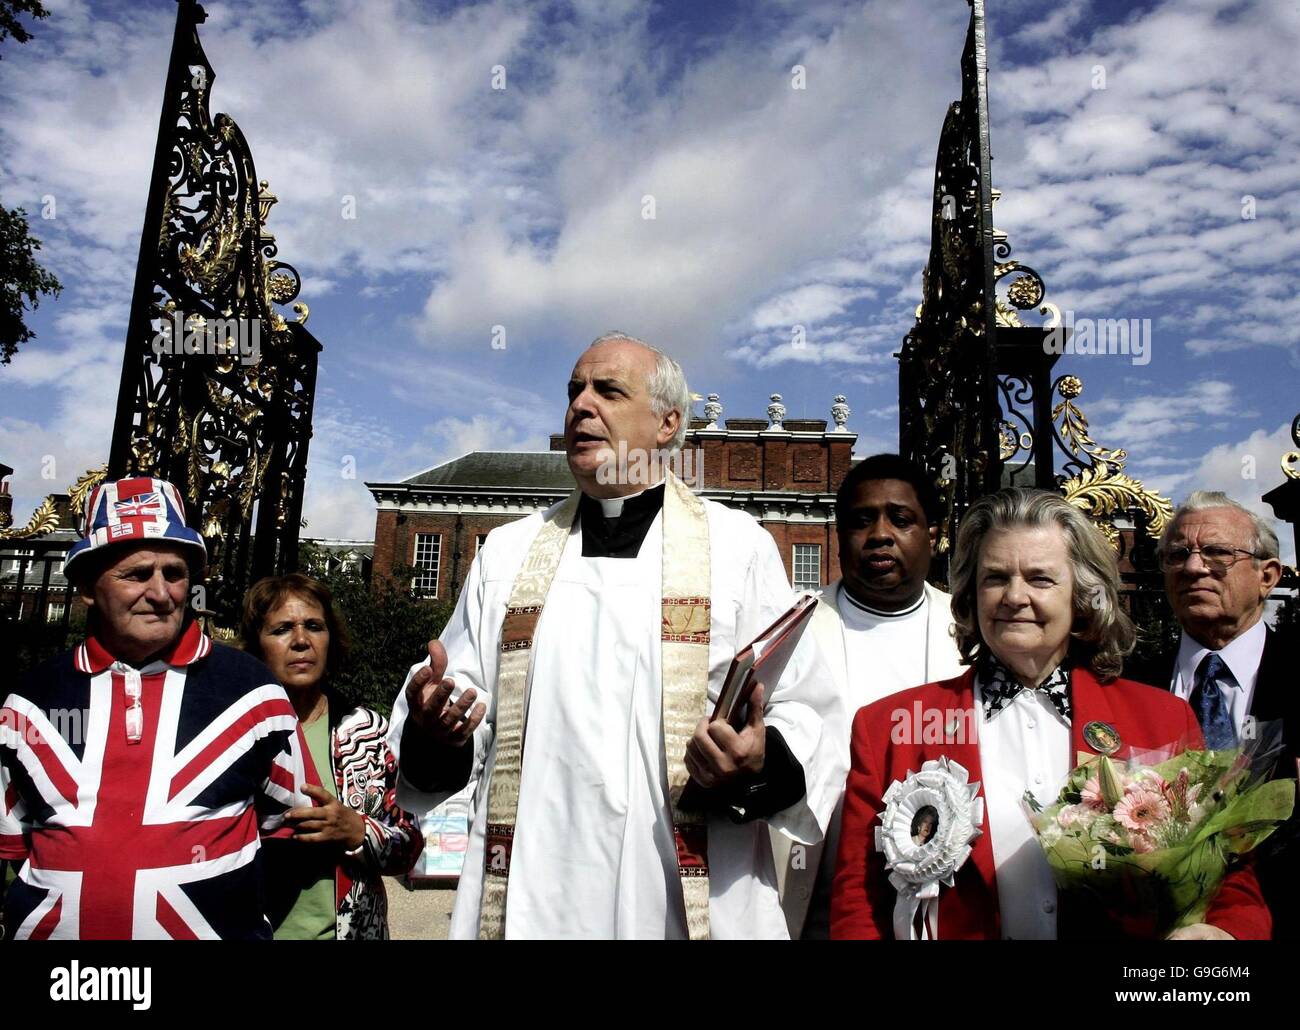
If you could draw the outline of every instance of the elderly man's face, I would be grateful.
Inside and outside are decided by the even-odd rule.
[[[1205,646],[1219,648],[1253,625],[1262,616],[1264,603],[1280,576],[1281,568],[1277,559],[1256,562],[1244,555],[1222,574],[1211,571],[1198,553],[1191,555],[1180,569],[1164,572],[1166,591],[1177,618],[1188,634]],[[1169,537],[1168,548],[1199,548],[1216,545],[1233,549],[1251,550],[1253,526],[1247,514],[1232,508],[1214,508],[1185,513],[1178,521]]]
[[[646,483],[628,484],[622,481],[604,482],[600,479],[624,479],[616,475],[596,475],[603,465],[610,470],[616,469],[621,443],[626,455],[648,460],[651,451],[665,446],[672,438],[680,421],[676,411],[659,416],[654,413],[647,383],[656,366],[653,353],[630,341],[616,340],[592,346],[582,355],[574,369],[568,385],[569,403],[565,420],[565,441],[569,465],[581,488],[592,497],[615,497],[645,489]]]
[[[97,615],[99,633],[104,644],[115,657],[128,662],[138,662],[168,647],[179,637],[185,612],[189,583],[189,573],[184,550],[178,545],[159,542],[124,548],[91,584],[81,589],[82,599]]]

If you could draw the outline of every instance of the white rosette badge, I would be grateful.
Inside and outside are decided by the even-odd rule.
[[[977,797],[980,783],[970,783],[967,769],[945,757],[925,762],[919,772],[909,772],[904,780],[893,782],[883,796],[885,807],[875,831],[875,848],[885,855],[890,882],[898,893],[894,914],[895,939],[938,939],[938,899],[941,885],[952,886],[957,872],[969,857],[984,820],[984,798]],[[916,926],[918,910],[922,916],[919,934]]]

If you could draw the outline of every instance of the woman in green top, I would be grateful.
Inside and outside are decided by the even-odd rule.
[[[416,862],[424,846],[417,819],[395,805],[396,763],[387,743],[388,721],[374,710],[348,705],[330,688],[329,681],[347,659],[349,636],[325,584],[296,573],[262,580],[247,593],[241,629],[247,651],[264,660],[286,690],[296,710],[323,788],[307,787],[317,806],[290,810],[285,819],[296,829],[293,840],[267,842],[264,867],[275,939],[388,939],[387,902],[381,876],[406,874]]]

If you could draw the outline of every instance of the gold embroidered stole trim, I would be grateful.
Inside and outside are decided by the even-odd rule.
[[[664,746],[680,878],[690,939],[706,939],[709,935],[709,884],[706,854],[707,828],[704,815],[679,811],[679,800],[688,778],[684,762],[685,748],[700,717],[706,712],[710,630],[710,563],[708,522],[703,503],[671,471],[667,473],[664,499],[661,628],[661,658]],[[575,492],[539,530],[512,588],[502,629],[497,682],[496,754],[488,789],[488,810],[485,846],[485,876],[480,911],[479,938],[503,939],[511,851],[519,801],[525,721],[525,697],[537,624],[576,515],[580,494]]]
[[[665,490],[662,605],[661,660],[664,742],[669,792],[689,939],[698,940],[709,938],[709,875],[707,861],[707,828],[704,814],[681,812],[678,802],[689,778],[684,762],[687,745],[701,716],[706,714],[711,617],[710,544],[707,516],[702,501],[669,471]]]

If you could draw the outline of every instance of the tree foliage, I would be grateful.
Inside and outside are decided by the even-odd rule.
[[[357,570],[326,569],[325,555],[308,544],[300,545],[300,564],[303,571],[327,584],[353,639],[350,659],[331,684],[348,703],[363,705],[387,715],[410,667],[427,655],[427,642],[440,634],[454,607],[451,602],[434,602],[416,596],[409,588],[415,569],[395,567],[390,580],[379,576],[369,585]]]
[[[1274,630],[1293,639],[1300,639],[1300,594],[1292,594],[1283,601],[1276,611],[1272,624]]]
[[[18,19],[19,14],[28,14],[39,20],[48,17],[49,12],[39,0],[0,0],[0,43],[11,36],[19,43],[25,43],[31,39],[31,35]]]
[[[58,295],[62,288],[60,281],[36,261],[35,254],[41,247],[40,241],[29,234],[25,210],[21,208],[10,210],[0,204],[0,364],[8,364],[21,345],[26,343],[36,335],[26,324],[25,319],[28,310],[37,308],[42,294]]]
[[[1138,629],[1138,639],[1133,653],[1125,663],[1134,666],[1154,663],[1177,647],[1181,632],[1181,627],[1163,591],[1156,586],[1127,595],[1129,614]]]
[[[26,211],[22,207],[10,210],[0,204],[0,364],[9,364],[19,345],[29,341],[35,334],[25,325],[26,310],[36,308],[42,294],[58,295],[62,288],[59,280],[36,261],[34,255],[42,244],[29,235]],[[38,0],[0,0],[0,43],[11,37],[19,43],[25,43],[33,37],[19,20],[19,15],[26,14],[41,20],[50,13]]]
[[[8,688],[24,674],[44,661],[83,642],[86,635],[86,609],[75,600],[75,593],[65,602],[71,604],[66,634],[58,622],[47,622],[42,613],[34,619],[13,620],[0,617],[0,654],[6,655],[6,665],[0,676],[0,693],[8,694]],[[49,600],[55,601],[64,600],[63,595],[56,590],[50,594]],[[13,589],[13,576],[0,581]]]

